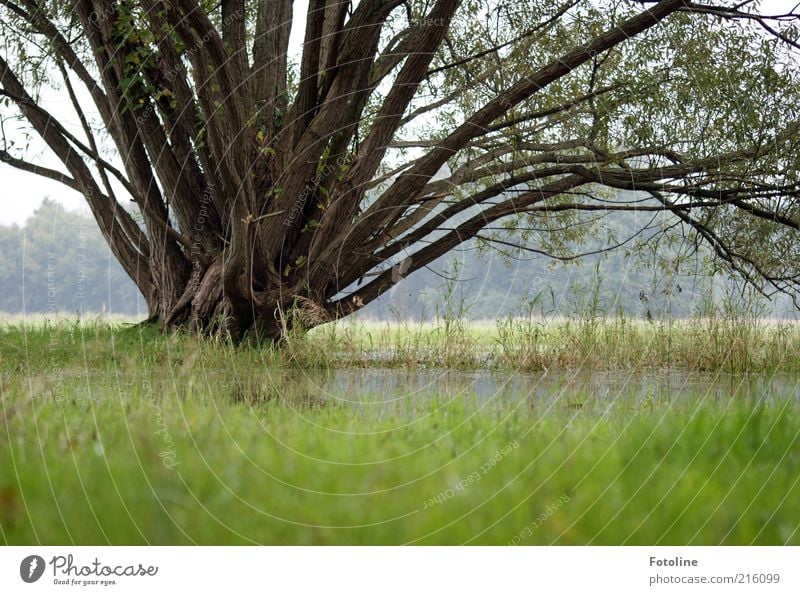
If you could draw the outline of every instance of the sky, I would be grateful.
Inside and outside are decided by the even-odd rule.
[[[0,225],[23,224],[47,198],[54,200],[62,204],[65,208],[90,214],[90,210],[81,194],[59,183],[37,175],[22,171],[0,162]],[[80,138],[84,138],[79,122],[66,97],[62,97],[51,92],[45,95],[42,105],[73,133]],[[295,1],[292,32],[290,37],[289,54],[293,57],[299,57],[301,52],[308,0]],[[25,159],[64,172],[63,167],[57,159],[48,155],[45,148],[37,160],[35,151]],[[76,92],[88,99],[80,103],[85,106],[91,105],[88,95],[80,85],[76,85]],[[38,138],[41,147],[46,146]]]
[[[0,162],[0,224],[4,225],[17,224],[22,225],[25,221],[41,204],[44,199],[48,197],[62,204],[68,209],[89,212],[84,199],[80,194],[58,183],[39,176],[21,171]],[[82,137],[75,114],[67,109],[65,98],[51,95],[45,98],[44,106],[57,117],[63,117],[62,123]],[[307,2],[295,2],[295,11],[289,52],[293,56],[299,56],[305,24],[305,14]],[[775,14],[792,8],[796,0],[765,0],[761,3],[763,12]],[[28,158],[40,164],[63,170],[55,160]]]

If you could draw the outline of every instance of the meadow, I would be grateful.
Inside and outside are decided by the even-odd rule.
[[[0,329],[0,541],[9,544],[695,544],[800,544],[800,374],[800,331],[796,323],[720,317],[668,322],[603,318],[539,319],[530,317],[475,325],[456,318],[435,324],[339,323],[290,336],[280,350],[248,343],[237,345],[121,323],[13,321]]]

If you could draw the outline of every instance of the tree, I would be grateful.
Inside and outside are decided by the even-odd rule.
[[[800,277],[797,252],[800,221],[798,128],[797,13],[760,14],[756,2],[566,0],[561,4],[540,0],[308,0],[300,64],[287,59],[293,12],[292,0],[197,2],[190,0],[0,0],[4,46],[0,52],[0,92],[5,99],[4,119],[16,118],[41,139],[60,166],[49,168],[6,139],[0,155],[6,164],[58,181],[83,194],[111,250],[144,295],[152,317],[167,326],[188,325],[205,332],[222,329],[237,338],[252,328],[264,337],[277,338],[288,324],[312,325],[357,311],[409,274],[470,239],[509,248],[558,254],[589,232],[599,216],[624,211],[671,212],[684,234],[711,247],[718,261],[765,292],[796,291]],[[72,129],[47,108],[46,96],[53,87],[69,100],[80,128]],[[647,199],[620,200],[617,190],[646,192]]]
[[[66,211],[60,204],[48,199],[27,219],[24,226],[0,226],[0,312],[13,313],[79,314],[93,316],[104,312],[138,315],[144,306],[136,288],[113,258],[106,243],[91,219],[83,214]]]

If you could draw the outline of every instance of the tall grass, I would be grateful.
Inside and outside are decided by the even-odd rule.
[[[236,346],[223,341],[202,339],[185,332],[162,333],[156,328],[142,328],[99,321],[16,324],[0,327],[0,340],[8,347],[0,356],[14,360],[38,353],[56,361],[66,349],[80,349],[85,342],[118,345],[141,344],[144,359],[163,357],[153,353],[192,356],[223,351],[233,358],[266,360],[272,365],[297,368],[364,367],[384,367],[511,370],[530,371],[575,369],[624,370],[676,369],[690,372],[717,371],[735,373],[800,371],[800,324],[795,321],[771,320],[716,307],[685,320],[640,320],[620,315],[609,317],[600,316],[542,317],[531,312],[490,322],[470,321],[464,316],[448,317],[430,322],[387,322],[351,319],[325,324],[308,332],[293,329],[279,346],[244,344]]]
[[[689,371],[723,371],[733,373],[776,371],[800,371],[800,325],[796,322],[731,317],[717,313],[685,320],[640,321],[621,316],[594,319],[572,318],[509,317],[492,323],[462,321],[442,327],[433,323],[405,324],[374,322],[338,322],[313,331],[290,347],[293,361],[303,366],[420,366],[465,369],[483,368],[528,371],[576,368],[607,369],[679,369]]]
[[[796,321],[767,319],[758,299],[740,295],[706,296],[699,304],[693,317],[681,319],[647,316],[637,320],[621,312],[611,316],[601,310],[601,281],[598,274],[597,281],[582,299],[575,298],[574,314],[570,316],[544,316],[537,296],[524,302],[518,314],[493,321],[471,321],[465,299],[457,294],[455,284],[446,282],[432,321],[375,321],[353,318],[324,325],[307,333],[292,333],[279,356],[296,367],[351,366],[428,367],[532,371],[556,369],[678,369],[688,371],[722,371],[733,373],[780,371],[800,372],[800,324]]]

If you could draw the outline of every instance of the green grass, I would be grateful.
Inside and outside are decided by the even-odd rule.
[[[343,321],[313,329],[311,333],[294,337],[283,357],[302,367],[317,366],[333,361],[337,365],[374,367],[377,353],[380,365],[411,367],[422,365],[459,369],[490,368],[502,370],[537,371],[549,369],[598,369],[602,370],[674,368],[689,371],[722,371],[736,373],[788,371],[800,373],[800,323],[789,321],[772,321],[746,316],[714,315],[681,320],[640,321],[624,317],[509,318],[491,322],[470,322],[459,319],[420,324]]]
[[[304,343],[318,349],[330,339],[319,336],[296,340],[287,354],[132,329],[121,330],[99,325],[7,327],[0,335],[0,541],[9,544],[507,544],[800,544],[800,422],[796,390],[780,400],[757,393],[727,397],[730,377],[699,391],[690,399],[676,400],[622,390],[608,402],[584,390],[560,391],[544,402],[525,399],[477,402],[459,390],[422,400],[404,399],[378,407],[343,402],[351,394],[321,395],[314,376],[291,351]],[[524,377],[536,384],[543,372]]]
[[[583,369],[604,370],[649,370],[674,369],[691,372],[719,371],[734,374],[787,372],[800,373],[800,322],[763,319],[749,313],[710,310],[707,315],[679,320],[637,320],[623,316],[603,317],[592,314],[562,318],[525,317],[473,322],[457,317],[422,323],[393,323],[350,319],[322,325],[306,333],[293,333],[279,351],[260,346],[256,349],[238,349],[220,341],[199,342],[185,333],[162,334],[157,329],[104,321],[92,317],[83,322],[56,317],[54,323],[41,316],[23,323],[12,317],[3,323],[0,316],[0,340],[7,346],[0,354],[7,364],[26,365],[32,357],[44,355],[55,365],[62,356],[72,357],[72,347],[98,343],[103,349],[87,349],[87,365],[109,366],[108,349],[117,350],[122,358],[135,354],[137,365],[154,364],[169,358],[189,357],[214,362],[222,355],[237,361],[300,369],[354,367],[432,368],[530,371]]]

